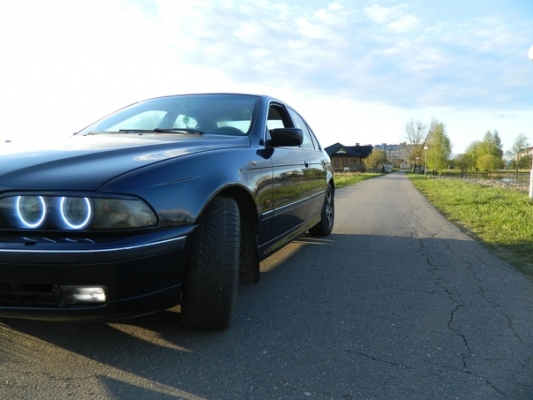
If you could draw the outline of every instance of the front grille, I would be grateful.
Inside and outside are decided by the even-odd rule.
[[[60,291],[58,286],[46,284],[25,284],[6,282],[0,282],[0,307],[58,307],[62,305],[62,301],[60,295]]]

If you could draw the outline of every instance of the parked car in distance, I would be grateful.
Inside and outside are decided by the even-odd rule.
[[[334,178],[330,160],[307,123],[292,107],[272,97],[240,94],[194,94],[162,97],[138,102],[109,115],[68,138],[62,145],[8,152],[0,157],[0,317],[46,320],[104,320],[138,316],[181,304],[181,320],[185,327],[192,329],[222,329],[230,324],[235,307],[238,283],[256,283],[259,278],[259,262],[307,231],[312,235],[325,236],[332,232],[334,221]]]

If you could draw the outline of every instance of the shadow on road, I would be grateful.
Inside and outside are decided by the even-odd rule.
[[[177,308],[138,318],[110,323],[49,323],[1,319],[0,324],[0,370],[5,381],[3,394],[20,399],[19,380],[26,369],[31,368],[36,384],[25,388],[28,398],[39,393],[39,383],[62,382],[63,396],[85,394],[89,383],[93,394],[115,398],[211,398],[224,399],[247,398],[408,398],[499,398],[495,392],[511,398],[533,394],[530,363],[533,356],[530,322],[533,315],[531,286],[523,285],[514,271],[501,264],[491,265],[480,256],[476,242],[334,234],[324,239],[302,236],[279,253],[263,262],[261,280],[258,285],[240,287],[236,316],[231,328],[218,332],[190,332],[181,327]]]

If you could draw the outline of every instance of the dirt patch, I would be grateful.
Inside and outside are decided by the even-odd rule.
[[[448,179],[459,180],[470,183],[474,183],[486,186],[497,187],[511,189],[519,191],[529,193],[529,182],[520,182],[509,180],[498,180],[482,179],[464,178],[460,178],[442,177],[439,179]]]

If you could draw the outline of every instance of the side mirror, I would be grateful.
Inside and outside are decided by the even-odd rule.
[[[298,128],[278,128],[270,130],[271,139],[269,144],[274,147],[292,146],[293,147],[300,146],[303,142],[303,133],[302,129]]]

